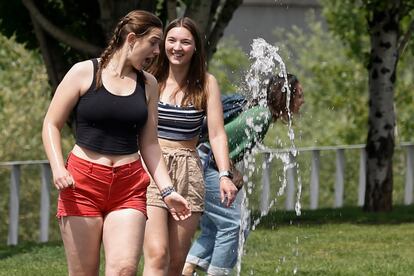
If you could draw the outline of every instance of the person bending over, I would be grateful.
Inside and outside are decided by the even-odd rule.
[[[203,164],[206,190],[205,199],[205,210],[201,218],[200,225],[201,233],[193,243],[186,260],[182,275],[192,275],[197,267],[207,272],[208,275],[230,275],[231,271],[237,262],[241,219],[241,205],[243,198],[243,193],[239,193],[230,209],[223,205],[219,199],[218,183],[221,175],[218,171],[208,141],[198,145],[198,151]],[[229,111],[223,110],[226,118],[225,130],[229,139],[230,158],[234,164],[241,160],[258,142],[262,141],[268,130],[270,123],[276,121],[280,118],[284,120],[288,119],[288,110],[286,106],[286,94],[283,90],[285,79],[274,75],[270,80],[267,90],[267,106],[243,106],[247,102],[243,96],[237,94],[228,96],[223,99],[223,106],[229,106]],[[288,74],[287,78],[291,95],[289,109],[291,113],[297,113],[304,102],[302,86],[294,75]],[[242,176],[238,176],[236,181],[242,181]],[[262,130],[257,132],[257,128]]]

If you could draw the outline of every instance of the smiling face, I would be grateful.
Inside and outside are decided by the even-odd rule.
[[[168,31],[165,41],[165,52],[170,64],[175,65],[185,65],[189,64],[194,53],[195,49],[195,44],[194,39],[190,31],[183,27],[174,27]]]
[[[129,47],[132,47],[132,51],[130,57],[131,62],[135,69],[141,70],[150,64],[155,57],[161,52],[159,47],[162,37],[162,30],[158,28],[153,28],[148,34],[142,37],[138,38],[135,37],[131,39]]]

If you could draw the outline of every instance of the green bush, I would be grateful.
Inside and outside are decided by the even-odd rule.
[[[229,94],[240,91],[242,85],[244,80],[244,76],[249,64],[248,57],[243,51],[236,40],[231,37],[229,38],[222,39],[218,45],[217,51],[214,55],[209,65],[209,71],[217,78],[222,94]]]
[[[50,100],[51,89],[48,83],[46,71],[39,53],[27,50],[24,45],[18,44],[13,37],[9,39],[0,35],[0,119],[0,162],[22,160],[41,160],[46,158],[43,149],[41,137],[42,122]],[[19,240],[37,240],[39,233],[40,187],[41,179],[39,165],[22,165],[21,170],[20,193],[20,201]],[[7,239],[9,190],[10,176],[10,167],[0,166],[0,220],[5,223],[0,223],[0,243],[5,244]],[[51,220],[54,219],[57,192],[51,187],[52,194],[51,199],[52,206],[51,211]],[[65,130],[63,148],[67,151],[72,140],[69,130]],[[51,236],[56,238],[56,223],[52,222]]]

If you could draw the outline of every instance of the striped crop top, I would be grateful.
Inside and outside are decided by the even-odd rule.
[[[178,140],[176,141],[190,140],[196,137],[200,134],[201,129],[205,115],[205,110],[198,110],[193,106],[185,106],[187,107],[176,106],[161,102],[158,102],[158,137],[169,140]]]

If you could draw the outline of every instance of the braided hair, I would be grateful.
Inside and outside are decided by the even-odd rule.
[[[109,42],[107,47],[101,54],[97,72],[96,75],[96,89],[102,86],[102,70],[106,67],[116,51],[120,49],[124,45],[127,35],[132,32],[139,38],[143,37],[150,33],[152,29],[157,28],[162,29],[163,27],[161,20],[156,16],[150,12],[139,10],[135,10],[130,12],[122,18],[120,20],[114,29],[112,37]],[[145,77],[143,72],[139,72],[138,77],[145,81]]]

